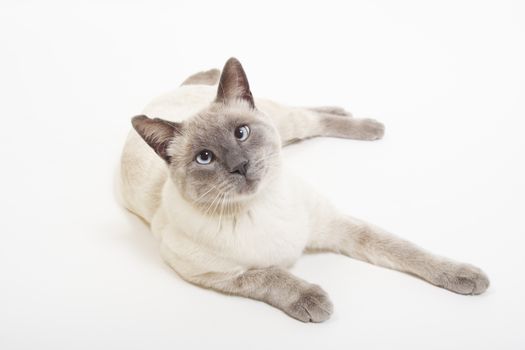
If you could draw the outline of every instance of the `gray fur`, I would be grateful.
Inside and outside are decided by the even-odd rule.
[[[245,72],[240,63],[237,59],[232,57],[226,63],[223,69],[219,82],[216,101],[226,104],[237,100],[241,100],[247,103],[251,108],[255,108],[254,101]]]
[[[132,118],[132,124],[134,128],[155,152],[168,163],[170,162],[171,156],[167,154],[168,147],[174,136],[180,132],[181,126],[179,123],[163,120],[158,118],[150,119],[144,115],[140,115]]]
[[[284,269],[275,267],[253,269],[236,276],[217,273],[208,273],[194,277],[190,282],[205,286],[225,293],[237,295],[265,302],[283,311],[292,317],[304,322],[322,322],[328,319],[333,311],[333,306],[326,292],[317,285],[309,283],[293,275]]]
[[[173,178],[182,190],[185,198],[199,207],[206,208],[219,196],[227,196],[231,194],[243,195],[252,194],[258,190],[261,184],[280,160],[280,143],[278,134],[265,117],[260,116],[256,110],[242,112],[222,104],[217,103],[195,117],[184,122],[182,126],[182,137],[174,139],[168,151],[171,161],[169,168]],[[214,159],[209,165],[202,165],[195,162],[196,154],[205,149],[214,153]],[[246,141],[241,142],[234,137],[234,132],[237,126],[249,125],[251,131],[250,135]],[[232,174],[233,168],[243,161],[248,161],[245,177],[238,174]]]
[[[478,268],[468,264],[456,262],[450,259],[438,256],[424,250],[414,244],[386,232],[379,228],[335,212],[327,215],[318,221],[316,233],[308,246],[309,251],[330,251],[344,254],[350,257],[365,261],[377,265],[409,273],[419,277],[435,285],[460,294],[481,294],[489,287],[489,281],[486,275]]]
[[[339,107],[315,107],[311,108],[287,108],[285,113],[278,109],[271,109],[269,115],[273,120],[278,129],[282,142],[283,146],[289,145],[298,141],[321,136],[374,141],[382,138],[384,134],[384,125],[373,119],[369,119],[353,118],[350,113]]]
[[[360,140],[377,140],[382,138],[384,134],[384,125],[372,119],[361,119],[347,118],[336,115],[321,113],[320,128],[320,133],[324,136],[346,138]]]

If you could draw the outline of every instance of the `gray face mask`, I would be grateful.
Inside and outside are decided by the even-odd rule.
[[[257,193],[278,173],[281,162],[280,152],[281,142],[278,132],[268,117],[256,109],[246,76],[241,65],[236,62],[228,62],[225,67],[221,76],[216,99],[207,108],[196,115],[180,123],[140,116],[133,118],[133,126],[142,137],[168,165],[171,178],[178,187],[183,196],[198,207],[207,208],[215,201],[224,201],[230,204],[246,200]]]

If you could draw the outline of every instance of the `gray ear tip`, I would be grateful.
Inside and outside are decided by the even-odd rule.
[[[145,115],[136,115],[138,116],[134,116],[131,120],[131,122],[134,128],[136,128],[142,121],[150,119]]]
[[[235,57],[230,57],[226,62],[225,66],[236,65],[241,66],[241,64],[239,60]]]

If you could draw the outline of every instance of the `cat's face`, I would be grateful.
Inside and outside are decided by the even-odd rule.
[[[174,139],[168,150],[170,157],[170,170],[172,177],[185,197],[196,204],[211,205],[211,201],[236,201],[245,199],[257,193],[277,172],[280,164],[280,140],[277,132],[266,116],[242,103],[227,106],[220,103],[214,103],[209,109],[182,123],[182,137]]]
[[[140,116],[133,119],[134,127],[149,145],[167,162],[171,177],[186,200],[211,213],[222,205],[228,206],[227,210],[232,210],[240,203],[254,196],[279,173],[280,165],[280,156],[281,142],[278,132],[268,117],[255,108],[246,77],[239,62],[231,58],[226,64],[223,71],[216,100],[210,104],[208,108],[181,123],[176,123]]]

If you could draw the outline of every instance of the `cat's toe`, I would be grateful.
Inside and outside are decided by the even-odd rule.
[[[323,322],[330,318],[333,311],[333,306],[326,292],[316,285],[312,285],[301,293],[300,297],[293,303],[292,303],[287,311],[292,317],[304,322]]]
[[[486,291],[490,284],[488,277],[482,270],[472,265],[466,264],[458,264],[452,269],[443,273],[440,277],[440,285],[447,289],[460,294],[471,295],[476,295],[481,294]]]
[[[361,124],[362,135],[364,140],[378,140],[383,138],[385,130],[385,126],[381,123],[373,119],[364,119],[360,122]]]

